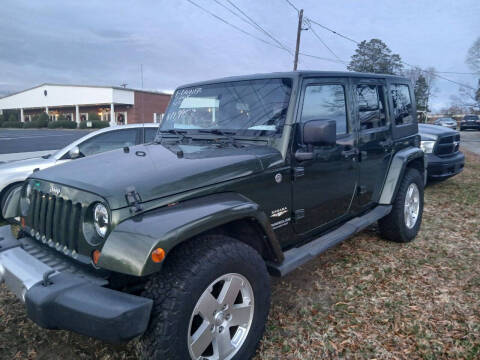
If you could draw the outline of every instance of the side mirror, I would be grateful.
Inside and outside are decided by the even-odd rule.
[[[75,159],[83,156],[80,151],[79,147],[77,146],[76,146],[69,151],[69,155],[70,159]]]
[[[302,134],[303,142],[305,145],[322,146],[332,146],[336,144],[336,120],[312,120],[304,123]]]

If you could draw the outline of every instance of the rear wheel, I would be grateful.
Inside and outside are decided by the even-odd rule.
[[[264,261],[252,247],[228,237],[217,235],[199,237],[181,245],[170,254],[161,273],[153,278],[147,283],[143,296],[152,298],[154,302],[151,321],[137,348],[139,357],[145,359],[247,359],[253,356],[263,332],[269,308],[270,296],[270,280]]]
[[[391,213],[379,221],[379,227],[383,237],[389,240],[397,242],[409,242],[413,240],[417,234],[420,228],[423,213],[424,195],[424,184],[423,179],[419,171],[413,168],[408,168],[405,173],[394,201]]]

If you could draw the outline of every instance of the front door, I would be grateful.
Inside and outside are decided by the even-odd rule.
[[[318,146],[308,149],[302,144],[299,136],[297,135],[292,152],[306,150],[313,153],[313,159],[304,161],[297,161],[293,155],[294,172],[293,193],[294,226],[296,234],[302,234],[313,233],[324,229],[339,220],[348,213],[355,190],[357,179],[357,171],[356,158],[357,154],[353,126],[349,112],[351,101],[348,95],[349,80],[345,78],[323,79],[309,79],[304,82],[302,89],[302,99],[299,111],[299,117],[296,126],[302,128],[304,123],[310,120],[336,120],[337,143],[332,146]]]
[[[356,115],[359,128],[358,142],[359,152],[359,181],[356,199],[353,205],[352,211],[356,212],[373,205],[379,198],[390,160],[393,144],[388,113],[386,105],[387,94],[384,80],[380,79],[359,79],[353,83],[356,106]]]

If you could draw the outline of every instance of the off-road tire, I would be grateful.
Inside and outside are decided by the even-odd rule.
[[[209,284],[220,276],[231,273],[237,273],[243,275],[250,282],[254,296],[254,313],[251,328],[242,346],[232,359],[250,359],[255,353],[257,345],[263,334],[270,304],[270,280],[265,263],[257,251],[245,244],[232,238],[221,235],[205,235],[191,240],[178,246],[168,255],[161,273],[151,278],[145,286],[142,296],[153,299],[154,303],[150,322],[146,332],[139,340],[136,345],[137,354],[140,359],[190,359],[187,342],[190,317],[196,303]]]
[[[405,243],[412,241],[416,237],[421,225],[424,202],[424,183],[423,178],[419,171],[413,168],[407,168],[393,203],[392,211],[385,217],[379,221],[379,227],[382,237],[394,242]],[[419,214],[415,224],[412,228],[408,228],[405,222],[404,211],[404,207],[407,189],[411,183],[415,183],[417,185],[420,195],[420,203]]]

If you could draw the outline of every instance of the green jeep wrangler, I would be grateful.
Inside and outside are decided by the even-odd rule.
[[[356,73],[301,71],[236,77],[187,85],[175,91],[154,143],[112,151],[33,173],[23,186],[10,194],[2,211],[5,218],[21,223],[21,231],[15,237],[4,227],[0,235],[0,278],[25,304],[28,317],[43,328],[66,329],[111,342],[128,341],[138,336],[137,349],[140,359],[246,359],[253,356],[264,329],[270,302],[270,275],[283,276],[338,243],[378,221],[381,234],[390,241],[409,242],[415,238],[422,220],[425,159],[420,147],[413,90],[408,79],[394,76]]]

